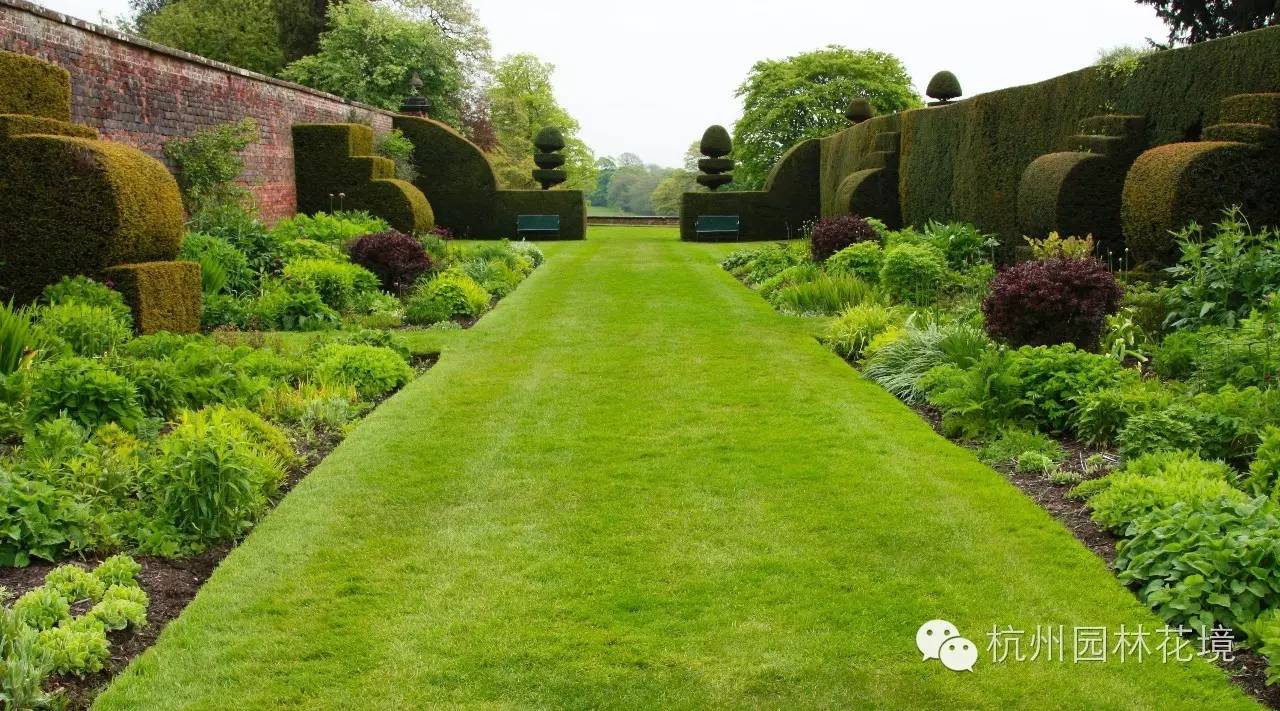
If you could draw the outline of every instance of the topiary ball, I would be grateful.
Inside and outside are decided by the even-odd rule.
[[[963,94],[959,80],[952,72],[944,70],[934,75],[927,86],[926,94],[944,104],[951,100],[959,97]]]
[[[844,116],[852,123],[857,124],[875,117],[875,110],[867,99],[863,98],[856,98],[851,101]]]
[[[539,131],[534,140],[534,144],[539,151],[543,153],[553,153],[561,150],[565,148],[565,140],[562,133],[558,128],[550,127],[545,127]]]
[[[713,125],[705,131],[700,143],[700,151],[703,155],[713,158],[722,158],[730,154],[732,150],[732,140],[729,133],[723,126]]]
[[[1123,291],[1106,265],[1097,259],[1050,258],[1046,260],[1022,262],[1002,271],[992,282],[990,292],[982,306],[987,331],[992,337],[1015,346],[1034,346],[1070,343],[1082,349],[1090,349],[1097,345],[1107,317],[1118,310]]]
[[[878,241],[879,235],[873,226],[863,218],[855,215],[845,215],[834,217],[822,218],[813,227],[810,234],[810,247],[811,257],[814,262],[821,263],[834,254],[856,242],[871,241]]]

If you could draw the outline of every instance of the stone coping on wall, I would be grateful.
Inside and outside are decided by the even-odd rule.
[[[261,74],[169,47],[95,23],[87,21],[56,11],[26,0],[0,0],[0,6],[6,6],[81,30],[108,38],[115,41],[140,47],[153,52],[239,76],[252,80],[276,85],[290,90],[309,94],[366,111],[392,116],[396,114],[378,107],[348,100],[336,95],[295,83]]]

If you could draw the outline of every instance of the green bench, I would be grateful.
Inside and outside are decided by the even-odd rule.
[[[740,224],[738,215],[699,215],[695,224],[695,232],[698,236],[715,237],[739,237]]]
[[[559,215],[517,215],[517,235],[521,237],[527,236],[559,236],[561,220]]]

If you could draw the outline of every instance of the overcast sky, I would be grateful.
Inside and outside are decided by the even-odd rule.
[[[599,156],[633,152],[650,162],[679,166],[685,149],[713,122],[731,127],[741,109],[734,92],[756,60],[786,56],[832,44],[892,52],[902,59],[920,91],[937,70],[949,69],[957,75],[968,95],[1049,78],[1093,63],[1099,49],[1165,38],[1165,30],[1150,7],[1124,0],[842,0],[471,0],[491,35],[495,56],[528,51],[556,65],[555,85],[560,102],[582,123],[582,136]],[[124,13],[128,0],[36,0],[52,8],[89,20]]]

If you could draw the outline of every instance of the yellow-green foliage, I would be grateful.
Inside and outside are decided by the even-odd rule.
[[[798,235],[805,224],[817,218],[820,212],[820,143],[816,140],[809,140],[796,145],[782,157],[769,176],[762,191],[742,191],[695,193],[685,193],[682,199],[680,221],[682,239],[691,240],[702,239],[696,233],[696,220],[701,215],[737,215],[739,219],[739,239],[748,240],[780,239]]]
[[[555,214],[561,217],[560,239],[582,239],[585,235],[585,213],[583,196],[580,191],[522,191],[500,190],[493,167],[481,150],[447,125],[432,120],[399,115],[393,122],[414,145],[413,162],[419,176],[414,183],[426,196],[434,210],[437,224],[447,228],[456,235],[471,238],[516,237],[516,216],[522,214]]]
[[[104,269],[101,275],[123,294],[134,313],[135,326],[139,333],[148,334],[166,331],[177,333],[199,332],[201,312],[201,275],[199,265],[191,262],[162,261],[123,265]]]
[[[1280,154],[1265,146],[1231,142],[1199,142],[1163,145],[1141,155],[1130,170],[1125,182],[1122,203],[1122,217],[1126,237],[1135,265],[1146,262],[1171,263],[1177,258],[1177,244],[1171,233],[1193,221],[1208,225],[1218,218],[1223,207],[1233,203],[1249,206],[1249,218],[1261,224],[1271,224],[1280,218]]]
[[[71,117],[71,89],[69,73],[61,67],[22,55],[0,50],[0,114],[23,114],[69,122]]]
[[[29,134],[5,140],[0,154],[0,221],[0,252],[6,256],[0,267],[0,282],[8,291],[0,296],[28,301],[36,297],[44,286],[70,274],[96,275],[106,268],[117,264],[174,259],[181,241],[183,213],[176,183],[161,163],[131,147],[83,138]]]
[[[93,139],[98,137],[97,131],[91,128],[53,119],[27,115],[15,114],[0,114],[0,141],[17,136],[34,134],[59,135]]]
[[[393,161],[374,155],[374,129],[364,124],[302,124],[293,126],[294,160],[298,211],[309,214],[341,208],[367,211],[386,220],[396,229],[404,232],[429,231],[435,224],[432,207],[420,190],[411,184],[394,178],[395,170]]]

